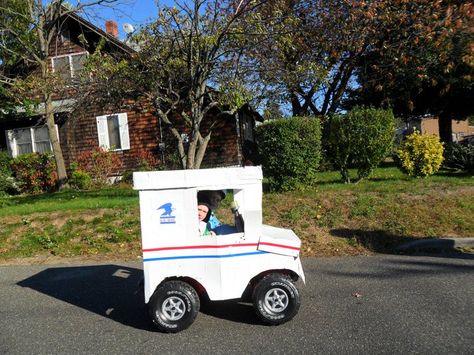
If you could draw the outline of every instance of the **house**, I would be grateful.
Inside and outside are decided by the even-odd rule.
[[[78,108],[77,92],[71,87],[54,94],[53,105],[58,133],[66,167],[91,151],[100,147],[111,149],[119,162],[113,174],[118,176],[127,170],[134,170],[137,166],[139,157],[144,155],[153,156],[162,163],[166,162],[169,151],[166,146],[165,138],[168,133],[154,113],[152,105],[144,99],[124,102],[118,105],[105,107],[91,102]],[[105,40],[103,51],[125,55],[131,55],[135,50],[117,38],[118,33],[117,24],[113,21],[107,21],[105,31],[75,14],[69,14],[62,21],[59,35],[50,48],[49,66],[52,71],[57,72],[65,79],[73,82],[82,68],[84,59],[95,50],[101,40]],[[208,146],[202,166],[240,166],[254,159],[255,151],[254,122],[264,119],[248,105],[244,105],[236,115],[228,115],[218,121],[213,128],[213,134]],[[13,157],[30,152],[46,152],[52,149],[44,119],[44,105],[40,104],[35,111],[35,115],[27,117],[20,109],[15,116],[0,122],[0,149],[7,149]],[[215,111],[209,114],[219,114]]]
[[[430,115],[420,116],[412,117],[404,122],[402,127],[399,128],[398,132],[402,134],[407,134],[411,133],[415,129],[422,134],[427,135],[435,135],[439,136],[439,127],[438,118],[434,116]],[[453,142],[460,142],[464,140],[474,136],[474,126],[469,125],[469,121],[467,120],[452,120],[452,136]]]
[[[459,142],[470,136],[474,136],[474,126],[470,126],[468,119],[464,120],[452,120],[452,136],[453,142]],[[419,129],[422,134],[433,135],[439,135],[439,131],[438,118],[431,116],[432,117],[427,117],[418,120],[418,125]]]

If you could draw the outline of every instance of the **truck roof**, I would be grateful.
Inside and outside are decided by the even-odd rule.
[[[263,176],[261,166],[251,166],[249,167],[217,168],[209,169],[198,169],[178,170],[139,172],[134,172],[133,177],[135,190],[149,190],[189,188],[197,187],[203,189],[217,189],[225,187],[236,187],[249,184],[261,183]]]

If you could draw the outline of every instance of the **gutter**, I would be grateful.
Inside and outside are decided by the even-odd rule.
[[[67,112],[72,112],[74,109],[74,105],[76,104],[77,100],[73,99],[65,99],[61,100],[56,100],[52,101],[53,111],[54,113]],[[38,105],[34,105],[33,114],[40,115],[44,115],[45,113],[45,104],[43,103],[39,103]],[[16,110],[16,113],[26,113],[26,111],[24,107],[19,106]]]

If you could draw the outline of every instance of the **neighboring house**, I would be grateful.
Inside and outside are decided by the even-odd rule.
[[[439,129],[438,118],[431,115],[426,116],[419,116],[411,118],[404,122],[403,126],[399,128],[398,132],[403,135],[411,133],[415,129],[422,134],[429,135],[439,135]],[[474,126],[470,126],[468,119],[464,120],[452,120],[452,134],[453,142],[459,142],[470,137],[474,136]]]
[[[119,107],[102,107],[92,104],[77,109],[75,91],[67,89],[55,94],[53,103],[56,124],[65,161],[67,167],[81,156],[99,147],[111,149],[121,162],[113,175],[119,175],[125,171],[135,169],[138,162],[137,157],[151,154],[159,160],[166,159],[163,139],[167,134],[165,126],[162,132],[160,122],[153,112],[152,106],[146,102],[129,102]],[[113,21],[106,21],[106,32],[74,14],[69,14],[62,25],[60,35],[51,48],[50,68],[68,80],[74,81],[81,69],[85,58],[94,51],[100,40],[104,39],[106,43],[103,51],[130,54],[135,51],[117,38],[118,33],[117,24]],[[255,121],[263,121],[262,117],[246,104],[237,114],[220,119],[214,127],[202,166],[206,167],[219,166],[239,166],[253,160],[255,151],[255,140],[254,135]],[[41,115],[44,111],[44,105],[40,105],[35,112],[37,116],[27,117],[19,111],[16,116],[0,122],[0,149],[7,149],[13,157],[24,153],[35,152],[47,152],[52,150],[47,130]]]
[[[225,119],[219,122],[215,127],[203,161],[202,167],[235,166],[253,165],[257,160],[257,151],[255,133],[256,122],[263,122],[263,117],[258,113],[249,105],[245,103],[235,116],[228,115]]]

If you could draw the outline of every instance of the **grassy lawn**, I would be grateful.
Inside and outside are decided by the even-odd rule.
[[[129,187],[115,187],[96,191],[86,191],[82,192],[70,191],[32,196],[23,196],[0,199],[0,261],[14,258],[56,256],[70,257],[75,256],[91,256],[96,255],[127,258],[137,257],[140,253],[138,198],[138,192],[134,191]]]
[[[426,179],[412,179],[400,173],[398,169],[390,167],[376,169],[371,179],[352,185],[341,184],[338,172],[320,173],[318,184],[303,191],[283,193],[264,193],[263,212],[264,223],[293,229],[303,241],[303,255],[357,255],[375,252],[390,252],[396,245],[419,238],[434,237],[474,237],[474,176],[443,172]],[[135,259],[141,256],[138,193],[129,187],[115,187],[98,191],[66,191],[52,194],[0,198],[0,262],[6,262],[19,258],[27,258],[31,261],[52,257],[85,257]],[[216,214],[225,220],[230,217],[227,200]]]

